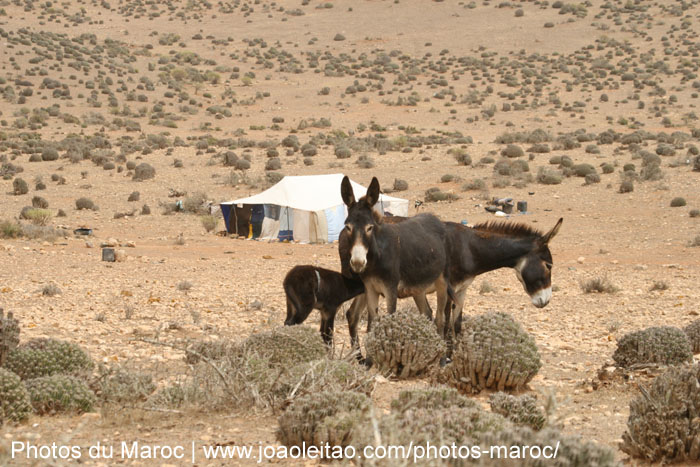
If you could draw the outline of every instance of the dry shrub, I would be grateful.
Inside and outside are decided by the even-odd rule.
[[[0,221],[0,238],[12,239],[20,237],[22,234],[22,226],[18,222],[14,221],[2,220],[4,221]]]
[[[313,446],[322,447],[326,445],[347,447],[350,443],[356,430],[363,427],[368,422],[371,409],[371,400],[365,395],[352,392],[323,391],[305,396],[291,403],[279,419],[279,426],[276,434],[278,441],[287,446]]]
[[[154,178],[156,174],[155,168],[153,168],[150,164],[146,163],[141,163],[134,168],[133,180],[138,181],[142,181]]]
[[[203,356],[204,359],[217,360],[222,359],[236,351],[239,344],[233,341],[224,339],[225,340],[209,341],[204,341],[200,340],[190,343],[187,348],[185,355],[185,361],[189,364],[195,364],[201,361]]]
[[[192,371],[185,379],[153,395],[148,404],[171,406],[189,405],[209,410],[235,407],[243,409],[254,408],[279,408],[304,395],[325,390],[352,391],[370,394],[373,388],[373,378],[354,361],[336,360],[327,357],[327,349],[317,330],[302,326],[289,326],[254,335],[241,342],[221,341],[192,343],[187,350],[187,361],[192,364]]]
[[[687,205],[685,204],[687,204],[685,199],[681,197],[676,197],[671,200],[670,206],[673,207],[682,207]]]
[[[683,329],[687,336],[690,342],[692,351],[696,353],[700,352],[700,320],[695,320]]]
[[[70,342],[53,339],[38,338],[25,342],[10,352],[4,366],[18,375],[24,380],[45,376],[49,376],[57,374],[62,374],[81,377],[89,374],[94,365],[88,354],[76,344]]]
[[[407,190],[409,186],[407,181],[406,181],[402,179],[395,179],[394,181],[393,190],[396,191],[403,191]]]
[[[611,283],[607,276],[589,279],[580,283],[581,290],[585,293],[614,293],[619,292],[620,288]]]
[[[58,295],[60,295],[62,292],[60,288],[54,284],[46,284],[42,289],[42,295],[45,296],[52,297]]]
[[[432,446],[474,446],[487,454],[493,445],[511,452],[513,447],[536,446],[540,453],[545,446],[559,446],[556,465],[566,467],[596,466],[600,467],[617,466],[613,449],[584,441],[577,437],[565,436],[555,428],[546,428],[540,431],[534,431],[528,427],[515,425],[501,415],[483,410],[479,404],[439,388],[425,390],[404,391],[391,404],[391,413],[380,417],[370,412],[370,420],[363,428],[354,430],[352,444],[359,453],[367,446],[389,445],[405,452],[413,452],[409,448]],[[527,456],[508,462],[501,452],[500,456],[483,455],[479,458],[460,459],[452,457],[447,461],[443,459],[421,460],[420,465],[436,466],[451,465],[466,465],[503,466],[514,465],[531,467],[544,465],[541,457]],[[408,460],[399,455],[392,458],[357,458],[357,464],[363,466],[405,466],[414,464],[414,458]]]
[[[30,221],[35,225],[42,226],[46,226],[50,221],[53,215],[51,211],[47,209],[32,208],[26,211],[25,216]]]
[[[620,339],[613,358],[620,367],[630,367],[640,364],[676,364],[691,361],[693,357],[691,345],[687,335],[680,329],[668,326],[652,327],[639,331],[627,334]]]
[[[101,364],[98,367],[97,374],[90,380],[90,387],[100,401],[104,403],[113,403],[123,405],[131,405],[137,403],[143,402],[157,389],[151,374],[136,371],[117,365],[108,366]]]
[[[622,466],[615,458],[615,451],[609,447],[585,440],[577,436],[566,435],[554,428],[548,428],[538,431],[534,431],[528,427],[520,426],[510,426],[496,433],[490,433],[485,437],[482,445],[488,449],[492,446],[503,446],[507,448],[528,446],[539,449],[531,452],[543,452],[544,447],[558,446],[557,459],[552,464],[563,467],[581,467],[585,466],[608,467]],[[524,459],[519,459],[512,464],[527,467],[541,466],[546,464],[540,456],[539,460],[529,456]],[[497,466],[511,465],[501,457],[491,459],[485,459],[483,464]]]
[[[409,378],[422,374],[439,361],[446,351],[446,347],[443,340],[438,334],[433,323],[415,309],[409,308],[401,308],[393,314],[384,316],[375,324],[366,339],[366,346],[367,356],[380,371],[392,374],[401,379]]]
[[[4,313],[4,309],[0,308],[0,366],[3,366],[9,353],[17,347],[19,343],[20,329],[18,320],[14,316],[12,312],[8,312],[6,317]]]
[[[211,232],[216,229],[217,224],[218,222],[218,218],[214,216],[210,215],[206,215],[201,217],[201,221],[203,226],[207,232]]]
[[[622,194],[627,193],[633,192],[634,190],[634,183],[632,179],[626,179],[621,182],[618,192]]]
[[[694,365],[686,367],[673,368],[656,378],[648,390],[640,386],[641,394],[630,403],[630,413],[627,424],[627,429],[622,438],[621,450],[633,457],[643,459],[649,462],[687,462],[700,460],[700,425],[697,421],[697,415],[700,411],[700,365]]]
[[[13,191],[14,195],[20,195],[27,194],[29,190],[27,182],[20,178],[15,178],[13,181]]]
[[[288,401],[300,396],[326,390],[341,391],[351,391],[371,395],[374,388],[374,377],[353,360],[343,360],[324,358],[318,360],[299,364],[294,366],[280,378],[274,390],[278,398]]]
[[[244,351],[265,356],[271,365],[276,365],[290,367],[295,364],[321,359],[326,356],[327,349],[318,332],[310,327],[302,326],[284,326],[271,331],[251,335],[243,342],[242,347]]]
[[[360,429],[355,430],[352,443],[357,452],[363,452],[365,446],[391,446],[407,451],[409,445],[413,447],[440,446],[449,446],[453,444],[460,446],[478,446],[482,444],[481,440],[487,438],[490,434],[502,431],[509,423],[502,416],[488,412],[478,407],[453,407],[419,408],[403,411],[393,411],[389,414],[379,417],[372,417],[372,421]],[[400,466],[413,465],[413,457],[408,461],[398,457],[379,459],[362,456],[356,460],[359,466]],[[446,465],[438,459],[431,462],[425,460],[419,465]]]
[[[41,414],[53,414],[61,412],[75,412],[80,413],[92,411],[95,403],[95,395],[83,381],[72,376],[57,374],[32,379],[26,382],[27,389],[29,393],[31,403],[36,413]]]
[[[510,158],[514,158],[521,157],[525,155],[525,153],[521,147],[517,145],[512,144],[508,144],[501,152],[502,156]]]
[[[526,394],[518,396],[511,395],[501,392],[490,395],[489,403],[493,412],[498,413],[502,415],[517,425],[524,425],[529,427],[536,431],[542,429],[546,422],[546,418],[544,413],[537,405],[537,398],[532,395]]]
[[[91,199],[84,197],[80,197],[82,198],[77,199],[75,203],[76,205],[76,209],[79,210],[98,210],[98,208],[95,204]]]
[[[444,386],[438,386],[425,389],[411,389],[401,391],[396,399],[392,400],[391,405],[392,412],[404,414],[408,411],[413,411],[419,409],[439,409],[455,407],[458,408],[473,408],[477,407],[477,403],[473,400],[466,397],[459,393],[456,389]]]
[[[64,238],[68,236],[68,230],[63,228],[55,228],[51,226],[43,226],[31,224],[21,224],[21,235],[29,239],[40,239],[46,241],[52,242],[59,238]]]
[[[18,422],[26,419],[32,411],[29,395],[24,384],[18,375],[4,368],[0,368],[0,426],[2,426],[4,421],[7,420]]]
[[[183,202],[183,206],[182,209],[186,212],[196,214],[202,214],[206,212],[207,195],[202,192],[196,192],[191,195],[186,197]]]
[[[540,356],[533,338],[509,314],[498,312],[490,312],[473,318],[465,319],[462,325],[462,333],[456,340],[452,363],[444,368],[438,378],[463,391],[477,393],[484,389],[518,390],[524,387],[537,373],[541,366]]]
[[[459,199],[459,196],[453,193],[448,192],[444,192],[436,187],[432,187],[425,191],[425,202],[451,201]]]
[[[476,190],[479,191],[483,191],[487,189],[486,182],[482,179],[474,179],[468,182],[467,182],[462,185],[462,191],[472,191]]]
[[[545,167],[540,167],[536,177],[536,181],[541,184],[552,185],[561,184],[563,177],[560,171],[552,169]]]

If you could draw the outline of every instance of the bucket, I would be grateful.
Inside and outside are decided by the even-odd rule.
[[[114,248],[103,248],[102,251],[102,261],[115,262],[115,252]]]

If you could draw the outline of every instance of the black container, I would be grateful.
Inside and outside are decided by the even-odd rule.
[[[103,248],[102,251],[102,261],[115,262],[115,252],[114,248]]]

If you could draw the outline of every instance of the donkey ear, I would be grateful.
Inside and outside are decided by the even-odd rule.
[[[380,191],[379,180],[374,176],[367,191],[365,198],[366,201],[369,206],[374,206],[379,199]]]
[[[558,232],[562,224],[564,218],[560,218],[554,227],[547,233],[542,237],[540,241],[543,245],[547,245],[551,240]]]
[[[341,183],[341,196],[344,202],[348,207],[352,207],[355,203],[354,192],[348,176],[345,176]]]

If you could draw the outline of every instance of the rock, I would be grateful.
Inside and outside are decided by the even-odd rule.
[[[118,246],[118,241],[112,237],[101,243],[101,247],[114,247]]]
[[[137,336],[146,337],[153,337],[155,334],[155,330],[148,326],[142,325],[144,326],[138,326],[133,328],[132,333]]]
[[[583,264],[585,261],[585,257],[581,256],[577,258],[577,262],[580,264]]]
[[[127,241],[125,245],[127,247],[131,248],[135,248],[136,246],[135,242],[133,241]]]
[[[93,248],[94,246],[93,242],[89,241],[86,241],[85,244],[86,248]]]
[[[125,250],[121,249],[117,249],[114,253],[115,261],[120,262],[126,261],[127,255]]]

